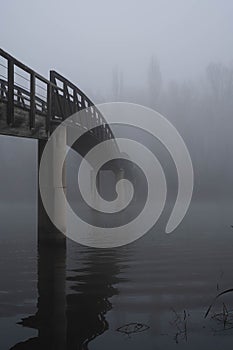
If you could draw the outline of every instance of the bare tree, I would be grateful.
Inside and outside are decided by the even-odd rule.
[[[118,66],[115,66],[112,73],[112,89],[113,97],[114,101],[119,101],[122,99],[123,91],[123,75],[122,71],[120,71]]]
[[[216,102],[226,101],[226,99],[232,99],[233,97],[233,67],[231,66],[226,66],[221,63],[210,63],[207,68],[206,71],[207,81],[209,82],[211,89],[212,95]]]
[[[148,71],[148,89],[149,107],[154,108],[158,107],[158,103],[162,88],[162,77],[159,64],[157,58],[154,56],[152,56],[149,64]]]

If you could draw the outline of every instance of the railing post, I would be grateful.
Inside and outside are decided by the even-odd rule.
[[[7,106],[7,124],[10,125],[14,124],[14,64],[12,59],[8,59],[8,87]]]
[[[35,102],[35,74],[33,71],[30,76],[30,104],[29,121],[30,129],[35,128],[35,111],[36,107]]]
[[[50,134],[50,127],[52,116],[52,87],[50,83],[48,83],[47,86],[47,109],[46,126],[46,131],[48,137]]]
[[[50,83],[53,83],[51,84],[50,84],[50,105],[51,109],[50,112],[50,119],[52,120],[54,117],[56,113],[55,112],[55,90],[53,86],[52,85],[56,85],[55,77],[54,76],[54,72],[52,71],[50,71]]]
[[[1,82],[1,86],[0,84],[1,88],[0,87],[1,92],[1,100],[5,99],[4,98],[4,91],[5,87],[3,82]]]

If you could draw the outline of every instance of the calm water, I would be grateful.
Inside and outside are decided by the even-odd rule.
[[[8,203],[1,204],[0,269],[1,273],[0,288],[0,349],[94,349],[175,349],[218,348],[232,349],[233,333],[231,320],[233,305],[233,293],[221,297],[214,305],[208,317],[204,319],[205,312],[217,293],[225,289],[233,288],[233,230],[230,226],[233,222],[233,204],[219,201],[199,202],[194,201],[184,221],[171,236],[164,233],[165,216],[152,231],[131,245],[116,249],[99,250],[84,247],[68,240],[66,250],[60,247],[37,247],[36,204]],[[220,314],[217,319],[216,314],[222,313],[223,301],[228,311],[225,327]]]

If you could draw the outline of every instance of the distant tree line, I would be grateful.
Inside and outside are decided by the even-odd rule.
[[[177,128],[184,139],[188,147],[192,157],[196,178],[196,188],[199,193],[210,196],[221,195],[229,195],[232,199],[233,193],[233,188],[232,184],[233,178],[233,70],[233,64],[211,63],[207,66],[202,76],[195,79],[180,82],[174,81],[164,84],[159,63],[155,56],[152,56],[149,62],[147,70],[146,85],[142,86],[128,86],[124,85],[123,74],[118,67],[113,68],[112,83],[112,90],[110,94],[106,94],[105,98],[98,98],[99,102],[112,101],[121,101],[132,102],[144,105],[156,110],[169,119]]]

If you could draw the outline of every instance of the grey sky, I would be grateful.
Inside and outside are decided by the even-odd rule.
[[[40,73],[47,76],[49,69],[55,69],[70,79],[86,92],[107,91],[111,85],[112,71],[113,67],[117,65],[123,70],[125,84],[142,84],[146,79],[146,72],[148,63],[152,54],[156,55],[160,63],[163,76],[166,80],[183,78],[188,79],[199,75],[210,61],[220,61],[228,63],[233,59],[233,2],[229,0],[148,0],[141,1],[125,0],[114,1],[110,0],[89,1],[71,0],[64,1],[56,0],[44,0],[36,1],[26,0],[16,1],[1,1],[1,47],[8,51]]]

